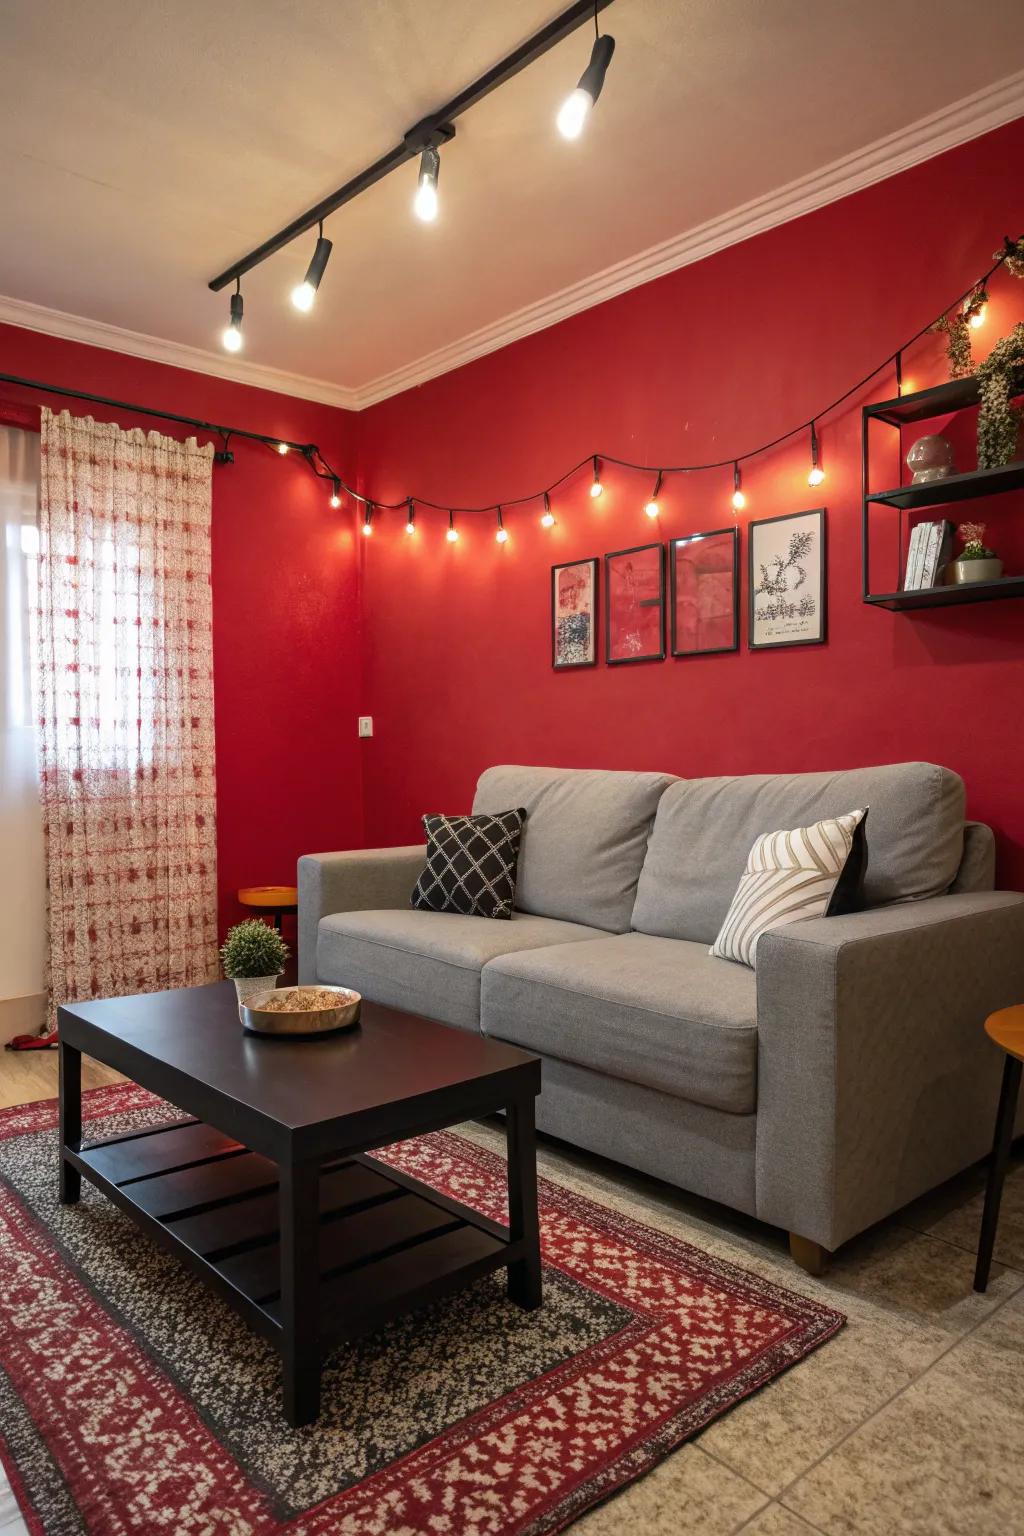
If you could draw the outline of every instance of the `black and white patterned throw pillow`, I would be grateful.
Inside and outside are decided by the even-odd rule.
[[[520,807],[501,813],[464,816],[424,815],[423,822],[427,837],[426,866],[410,898],[413,908],[506,920],[512,917],[521,834],[527,811]]]

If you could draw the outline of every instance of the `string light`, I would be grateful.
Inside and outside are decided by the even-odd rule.
[[[291,301],[294,307],[303,312],[309,312],[313,307],[321,280],[332,250],[332,242],[323,236],[323,224],[322,219],[319,224],[319,237],[304,280],[292,290]]]
[[[290,444],[283,442],[278,442],[277,447],[277,451],[282,456],[286,456],[290,450]]]
[[[508,531],[504,528],[501,506],[496,509],[497,515],[497,528],[495,536],[497,542],[503,544],[507,542],[509,537]]]
[[[230,314],[229,323],[222,333],[222,344],[227,351],[234,352],[239,352],[243,346],[242,326],[244,305],[240,287],[240,278],[236,282],[236,292],[230,296]]]
[[[333,480],[333,490],[330,499],[330,506],[335,509],[341,506],[340,485],[340,481],[336,476]]]
[[[407,521],[405,527],[405,534],[410,535],[415,534],[415,509],[413,497],[407,498]]]
[[[733,509],[738,512],[744,508],[746,504],[746,498],[741,487],[741,481],[740,470],[738,461],[734,461],[734,470],[733,477],[734,489],[731,500]]]
[[[898,350],[895,356],[895,372],[897,392],[897,397],[902,397],[903,389],[902,362],[902,350]]]
[[[812,421],[810,429],[811,468],[808,474],[808,486],[815,487],[819,485],[825,480],[825,473],[819,462],[819,445],[815,423]]]
[[[983,283],[968,297],[963,306],[963,314],[972,328],[978,328],[983,325],[985,321],[988,302],[988,293]]]
[[[543,527],[548,528],[554,526],[556,520],[551,510],[550,503],[549,493],[545,491],[543,497],[544,512],[540,520]]]
[[[457,542],[459,535],[454,523],[454,512],[449,510],[449,525],[446,534],[446,538],[448,542],[453,543]]]
[[[565,100],[558,113],[556,120],[559,131],[566,139],[573,140],[579,137],[602,90],[607,70],[615,48],[614,37],[599,35],[597,23],[597,9],[595,4],[595,30],[598,34],[593,45],[590,60],[576,87]]]
[[[596,454],[593,459],[593,480],[590,489],[590,494],[592,498],[599,498],[603,493],[603,488],[600,476],[601,472],[600,467],[600,462]]]
[[[652,519],[656,518],[659,514],[660,508],[658,498],[661,490],[663,479],[663,472],[659,470],[656,479],[652,495],[645,505],[644,510],[647,516]]]
[[[438,210],[438,183],[440,164],[439,151],[434,147],[428,145],[421,154],[417,191],[414,200],[414,211],[419,219],[426,222],[432,222],[436,219]]]
[[[367,537],[371,536],[373,532],[372,520],[374,508],[373,503],[369,502],[366,505],[362,527],[362,534]]]

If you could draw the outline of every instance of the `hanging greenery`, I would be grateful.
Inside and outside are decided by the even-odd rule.
[[[970,376],[974,370],[967,313],[959,307],[935,322],[931,328],[933,332],[945,333],[947,337],[947,354],[951,379],[955,380]]]
[[[1015,241],[1005,236],[1003,250],[992,253],[995,260],[1001,259],[1007,271],[1017,278],[1024,279],[1024,235]]]
[[[1024,389],[1024,322],[1020,322],[994,346],[990,354],[977,369],[981,400],[978,422],[978,467],[991,469],[1003,466],[1015,460],[1024,407],[1012,403],[1013,397]]]

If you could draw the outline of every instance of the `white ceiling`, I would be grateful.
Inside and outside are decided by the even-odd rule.
[[[334,251],[315,312],[302,317],[287,300],[312,251],[308,236],[246,277],[245,355],[237,364],[218,349],[228,298],[208,292],[208,279],[399,141],[401,134],[564,8],[557,0],[219,0],[89,0],[0,0],[0,295],[62,313],[64,320],[0,302],[0,316],[79,335],[67,315],[138,334],[124,349],[146,352],[145,337],[174,345],[149,353],[243,377],[274,369],[308,381],[299,392],[361,404],[659,269],[642,261],[613,282],[593,277],[663,242],[674,242],[662,266],[691,259],[680,236],[710,224],[735,239],[752,225],[722,217],[800,178],[812,178],[819,203],[828,199],[814,173],[980,91],[979,104],[941,118],[940,145],[1024,111],[1024,74],[989,92],[1024,55],[1024,4],[1013,0],[759,0],[617,0],[600,18],[618,42],[603,96],[582,139],[567,144],[554,131],[554,112],[586,63],[593,32],[583,28],[459,120],[456,140],[442,152],[441,217],[428,227],[410,215],[416,168],[406,166],[328,221]],[[865,159],[868,179],[932,149],[920,131]],[[781,199],[767,222],[799,212],[799,201]],[[178,345],[215,354],[212,360],[177,351]]]

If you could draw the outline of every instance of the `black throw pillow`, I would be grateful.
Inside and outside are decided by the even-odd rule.
[[[412,908],[507,920],[512,917],[521,834],[527,810],[520,808],[496,814],[462,816],[424,815],[423,822],[427,837],[426,866],[411,895]]]

